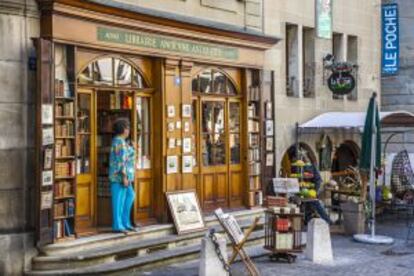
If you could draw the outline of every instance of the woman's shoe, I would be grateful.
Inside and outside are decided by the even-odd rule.
[[[127,230],[131,232],[138,232],[138,229],[133,227],[127,227]]]
[[[126,235],[128,234],[128,231],[124,229],[120,230],[113,230],[113,233],[122,233]]]

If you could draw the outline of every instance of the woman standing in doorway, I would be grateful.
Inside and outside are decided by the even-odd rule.
[[[129,141],[130,129],[130,124],[128,120],[122,118],[116,120],[113,127],[114,135],[111,148],[109,170],[109,179],[111,187],[112,203],[112,230],[115,232],[120,232],[125,233],[128,231],[135,231],[135,228],[132,226],[130,216],[132,207],[135,197],[135,193],[133,189],[133,183],[135,175],[135,149]]]

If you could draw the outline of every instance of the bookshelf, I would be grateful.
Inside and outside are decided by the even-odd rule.
[[[54,96],[54,150],[53,167],[54,171],[53,192],[53,237],[55,242],[65,240],[69,238],[74,238],[75,226],[76,186],[75,137],[76,124],[75,87],[74,65],[70,56],[74,56],[74,47],[69,46],[55,45],[55,67]]]

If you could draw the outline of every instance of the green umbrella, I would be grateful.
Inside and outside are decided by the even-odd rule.
[[[371,152],[373,148],[372,144],[373,138],[372,140],[373,133],[376,129],[375,146],[376,151],[374,168],[380,168],[381,164],[381,143],[380,120],[379,113],[377,104],[376,99],[376,93],[374,93],[370,100],[367,112],[362,138],[362,147],[360,157],[360,164],[359,166],[362,171],[369,172],[371,163]],[[374,124],[374,120],[373,116],[375,116],[375,126]]]

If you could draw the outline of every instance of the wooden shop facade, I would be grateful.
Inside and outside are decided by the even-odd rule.
[[[188,190],[195,190],[202,209],[207,213],[218,207],[229,209],[252,208],[261,205],[266,188],[275,173],[274,130],[273,73],[262,69],[266,50],[272,47],[279,39],[258,33],[193,23],[162,15],[158,16],[138,10],[126,10],[121,7],[99,4],[94,1],[55,0],[51,1],[38,1],[41,12],[41,36],[36,40],[38,81],[36,121],[37,137],[36,148],[38,224],[38,245],[45,244],[92,233],[111,225],[111,202],[108,178],[108,164],[113,121],[120,116],[131,120],[131,138],[136,146],[137,158],[135,188],[136,196],[132,217],[138,223],[160,223],[169,221],[165,192]]]

